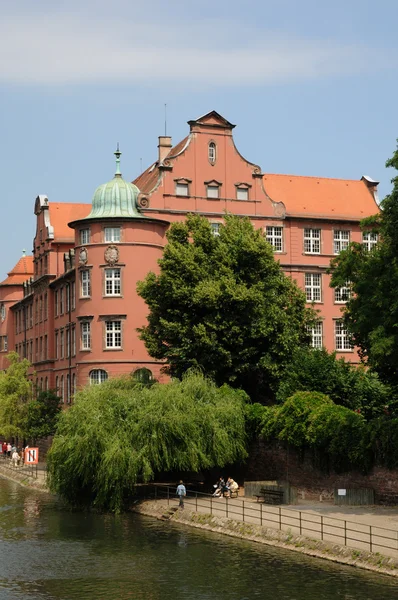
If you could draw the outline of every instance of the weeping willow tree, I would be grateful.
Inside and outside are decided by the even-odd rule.
[[[199,373],[188,373],[181,381],[175,380],[167,384],[158,384],[148,387],[129,379],[114,379],[99,385],[88,387],[78,394],[74,405],[62,414],[48,459],[49,486],[73,506],[85,504],[115,511],[122,510],[136,482],[149,482],[159,473],[174,471],[196,471],[233,463],[246,457],[246,446],[244,410],[246,395],[225,385],[220,388]]]

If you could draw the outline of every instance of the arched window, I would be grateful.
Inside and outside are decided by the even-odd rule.
[[[133,379],[144,385],[152,384],[155,381],[152,373],[149,369],[145,368],[140,368],[135,371],[132,374]]]
[[[208,157],[209,161],[211,164],[215,164],[216,160],[216,146],[215,142],[210,142],[208,146]]]
[[[89,373],[90,383],[91,384],[100,384],[107,380],[108,379],[108,375],[106,371],[101,369],[94,369]]]

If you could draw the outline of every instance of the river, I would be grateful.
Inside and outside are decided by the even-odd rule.
[[[360,600],[396,600],[398,596],[398,582],[394,579],[304,556],[291,552],[204,531],[191,529],[171,522],[163,522],[131,513],[118,516],[71,512],[50,495],[25,488],[0,477],[0,600],[208,600],[251,600],[256,598],[278,600]]]

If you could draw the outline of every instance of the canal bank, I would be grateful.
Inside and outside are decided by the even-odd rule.
[[[131,510],[135,512],[162,520],[167,520],[233,537],[291,550],[309,556],[323,559],[337,563],[359,568],[398,578],[398,558],[384,556],[378,552],[373,553],[342,546],[300,535],[296,535],[289,531],[281,531],[267,527],[209,514],[196,512],[186,505],[183,511],[178,508],[178,501],[149,500],[136,503]]]
[[[32,488],[40,491],[49,492],[46,483],[46,470],[44,465],[42,465],[33,472],[32,467],[27,466],[13,467],[11,463],[7,458],[0,461],[0,475],[11,481],[13,481],[23,486]]]

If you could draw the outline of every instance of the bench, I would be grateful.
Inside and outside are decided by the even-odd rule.
[[[226,488],[223,492],[223,496],[229,498],[237,498],[239,494],[239,487],[235,490],[228,490]]]
[[[261,488],[259,494],[254,494],[258,503],[261,498],[263,502],[269,504],[283,504],[284,490],[278,490],[266,488]]]

